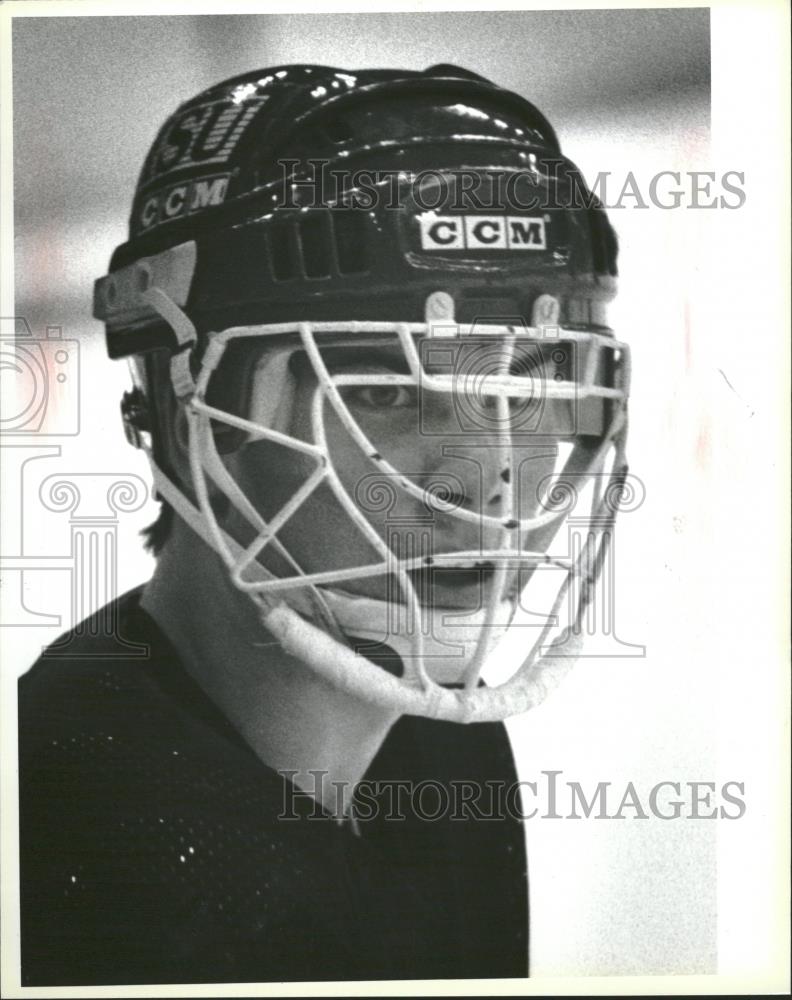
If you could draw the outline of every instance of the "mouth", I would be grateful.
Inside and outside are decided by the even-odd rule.
[[[463,567],[429,567],[408,573],[422,605],[469,609],[483,604],[488,597],[495,573],[495,565],[489,561],[482,561]]]

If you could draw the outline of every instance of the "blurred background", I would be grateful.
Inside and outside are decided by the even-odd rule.
[[[160,125],[182,100],[226,77],[265,65],[311,62],[352,69],[382,65],[421,69],[435,62],[456,62],[528,97],[554,124],[563,148],[592,183],[599,172],[611,172],[616,198],[630,170],[644,192],[658,171],[708,170],[710,152],[710,23],[707,9],[597,11],[28,18],[15,20],[13,31],[16,316],[26,318],[35,338],[50,332],[78,345],[79,375],[51,405],[42,433],[56,432],[60,421],[79,419],[72,436],[38,438],[61,451],[19,467],[20,553],[50,557],[68,554],[71,543],[61,515],[41,507],[33,484],[50,472],[124,474],[148,482],[145,460],[124,442],[117,405],[128,378],[123,364],[106,361],[100,325],[91,318],[91,289],[125,232],[134,186],[145,155]],[[629,197],[610,214],[620,238],[620,295],[613,314],[617,331],[633,348],[632,469],[645,488],[645,501],[619,523],[613,580],[615,635],[609,654],[583,659],[562,688],[542,708],[510,723],[521,777],[543,783],[542,771],[561,771],[560,781],[578,781],[589,797],[599,781],[611,782],[616,806],[631,781],[644,803],[654,783],[740,780],[719,770],[715,699],[728,619],[730,566],[723,544],[722,500],[730,447],[750,448],[751,434],[743,429],[753,408],[733,370],[717,375],[718,328],[713,324],[704,272],[711,213],[638,206]],[[717,964],[717,821],[685,819],[557,820],[536,818],[526,823],[531,891],[532,972],[536,975],[712,974]],[[10,639],[19,672],[72,621],[68,574],[53,570],[21,574],[21,603],[31,618]],[[143,497],[118,519],[119,556],[109,585],[120,592],[146,579],[152,568],[136,533],[155,515],[154,505]],[[80,607],[87,612],[102,601],[89,593]]]

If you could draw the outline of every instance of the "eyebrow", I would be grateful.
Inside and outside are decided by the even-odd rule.
[[[319,345],[321,355],[330,374],[359,366],[368,366],[384,368],[393,373],[407,375],[411,372],[401,344],[393,340],[389,343],[357,343]],[[518,345],[510,366],[510,373],[518,375],[535,375],[537,371],[550,365],[550,351],[559,348],[559,343],[547,344],[534,342],[529,345]],[[300,349],[292,354],[288,365],[295,375],[312,368],[304,351]],[[421,360],[426,374],[434,374],[434,368],[425,358]],[[563,368],[568,367],[571,358],[567,358]]]
[[[366,365],[374,367],[383,367],[397,374],[409,374],[409,370],[401,345],[385,346],[362,346],[330,347],[320,350],[325,364],[331,374],[340,368],[347,368]],[[307,364],[307,356],[301,351],[294,354],[290,362],[302,366]]]

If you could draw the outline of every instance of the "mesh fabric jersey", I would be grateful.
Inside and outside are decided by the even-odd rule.
[[[401,797],[404,819],[388,819],[398,782],[432,782],[421,805],[428,815],[438,801],[436,788],[462,782],[513,786],[518,778],[503,724],[460,725],[409,717],[398,720],[365,776],[381,790],[374,818],[359,822],[359,833],[331,818],[260,760],[187,673],[170,643],[140,606],[138,590],[118,602],[119,633],[126,641],[149,646],[144,659],[120,659],[90,624],[42,657],[19,684],[22,982],[24,986],[493,977],[519,977],[527,974],[527,890],[522,823],[512,815],[487,820],[468,810],[447,809],[434,821],[408,809],[413,797]]]

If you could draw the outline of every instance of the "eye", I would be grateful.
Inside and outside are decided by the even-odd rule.
[[[346,388],[343,393],[345,401],[372,410],[386,410],[412,407],[416,404],[414,390],[411,386],[393,385],[369,385],[356,388]]]

